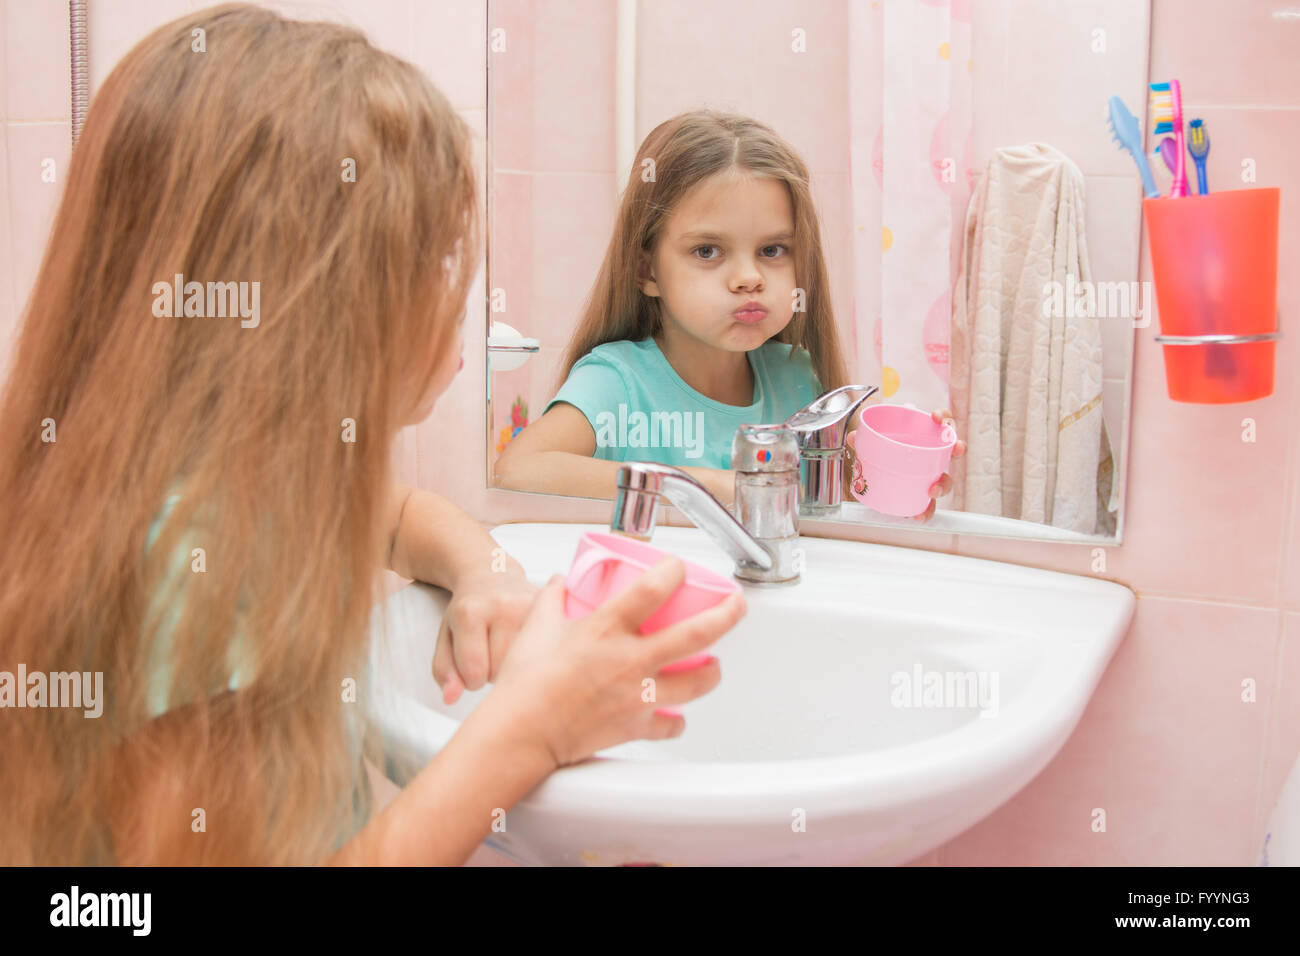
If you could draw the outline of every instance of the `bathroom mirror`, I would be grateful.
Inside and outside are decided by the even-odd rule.
[[[867,403],[910,404],[927,411],[948,407],[969,452],[948,466],[955,484],[926,523],[879,513],[847,493],[833,520],[954,533],[1116,544],[1122,536],[1134,331],[1149,324],[1155,299],[1139,280],[1141,186],[1132,160],[1113,143],[1107,124],[1107,101],[1118,95],[1138,117],[1145,117],[1150,0],[819,0],[793,5],[777,0],[576,0],[560,3],[490,0],[488,7],[488,484],[514,491],[613,498],[613,479],[552,457],[543,468],[522,436],[537,425],[565,378],[566,360],[607,262],[632,261],[614,233],[624,191],[641,183],[666,186],[637,150],[655,128],[687,111],[710,110],[752,118],[767,127],[804,162],[821,253],[806,253],[806,220],[785,184],[770,178],[729,194],[715,177],[687,190],[674,208],[689,210],[692,226],[743,223],[686,249],[698,268],[722,255],[709,280],[727,303],[784,289],[776,262],[786,254],[794,287],[788,329],[832,325],[848,383],[880,387]],[[640,339],[643,364],[621,367],[649,393],[709,377],[657,332]],[[679,454],[667,454],[668,441],[598,443],[597,457],[681,462],[682,445],[728,448],[732,433],[695,435],[664,420]],[[758,402],[779,394],[791,414],[817,393],[759,368],[758,349],[743,345]],[[707,399],[722,411],[744,411],[743,388]],[[811,291],[829,306],[819,315],[798,297]],[[674,240],[670,209],[656,243]],[[609,435],[625,431],[612,407]],[[661,413],[688,412],[669,401]]]

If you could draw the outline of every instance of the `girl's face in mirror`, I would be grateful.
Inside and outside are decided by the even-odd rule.
[[[783,330],[793,317],[795,278],[793,251],[793,210],[787,186],[779,180],[722,173],[698,184],[682,198],[668,220],[642,277],[641,291],[660,298],[666,334],[681,332],[705,345],[729,351],[750,351]],[[751,302],[758,303],[759,312],[737,315],[737,310]]]

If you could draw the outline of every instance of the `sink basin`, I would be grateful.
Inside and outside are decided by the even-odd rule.
[[[517,861],[532,864],[900,864],[920,856],[981,820],[1030,782],[1058,752],[1078,722],[1135,609],[1133,592],[1113,582],[914,549],[805,537],[803,578],[793,586],[745,587],[749,614],[711,649],[721,662],[722,682],[712,693],[682,708],[687,731],[671,741],[631,741],[552,775],[508,813],[504,831],[491,834],[489,845]],[[369,714],[390,747],[389,775],[402,786],[439,751],[488,689],[467,693],[447,708],[430,674],[433,645],[448,595],[439,589],[414,583],[393,595],[373,613],[371,654],[377,692]],[[504,524],[491,533],[538,585],[567,569],[581,535],[603,525]],[[728,575],[732,563],[713,541],[695,528],[660,527],[652,544]]]

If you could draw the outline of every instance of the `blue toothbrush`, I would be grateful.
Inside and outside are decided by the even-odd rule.
[[[1188,125],[1188,136],[1187,149],[1194,161],[1196,167],[1199,193],[1203,195],[1208,193],[1206,166],[1206,161],[1210,148],[1210,138],[1202,120],[1198,118],[1190,121]]]
[[[1113,137],[1119,146],[1129,152],[1137,166],[1143,182],[1144,193],[1147,198],[1156,198],[1160,196],[1145,155],[1137,119],[1131,113],[1118,96],[1112,96],[1109,100],[1109,124]]]

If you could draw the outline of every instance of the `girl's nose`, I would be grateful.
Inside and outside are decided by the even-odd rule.
[[[463,355],[460,359],[460,362],[458,367],[458,371],[463,370],[464,362],[464,360]]]

